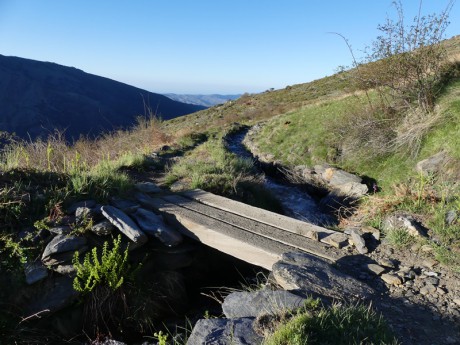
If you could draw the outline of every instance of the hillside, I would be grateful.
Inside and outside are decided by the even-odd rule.
[[[0,56],[0,131],[14,132],[20,137],[33,139],[53,133],[56,129],[65,131],[65,135],[68,139],[77,138],[81,135],[95,137],[102,132],[132,126],[136,121],[136,117],[140,115],[150,115],[147,107],[164,119],[169,119],[203,109],[203,107],[177,102],[159,94],[153,93],[112,80],[102,77],[86,73],[75,68],[63,66],[53,63],[37,61],[15,57]]]
[[[343,304],[352,316],[363,306],[365,314],[343,327],[349,315],[343,314],[326,322],[326,329],[332,323],[352,332],[365,328],[373,335],[378,333],[371,319],[376,316],[380,328],[384,320],[399,340],[377,342],[384,344],[459,344],[460,296],[460,90],[460,40],[458,36],[443,42],[448,56],[430,109],[422,109],[416,97],[405,103],[383,103],[390,95],[387,90],[358,83],[360,70],[353,69],[311,82],[253,95],[246,94],[238,99],[187,115],[163,121],[152,118],[124,131],[118,131],[94,140],[80,140],[71,146],[58,137],[32,143],[12,140],[0,152],[0,266],[5,273],[1,278],[0,298],[0,339],[30,339],[30,343],[48,343],[54,336],[58,343],[73,337],[97,338],[101,327],[122,337],[131,335],[137,340],[152,335],[165,343],[167,337],[158,330],[174,336],[183,319],[165,327],[162,306],[189,307],[179,292],[187,292],[181,282],[191,280],[201,294],[219,302],[216,311],[206,308],[183,311],[190,333],[191,319],[222,320],[221,297],[231,290],[227,282],[198,283],[200,277],[218,277],[210,267],[227,276],[229,271],[216,260],[216,253],[207,251],[196,241],[175,248],[167,247],[157,238],[129,252],[130,239],[116,239],[113,232],[102,230],[101,205],[110,205],[124,210],[128,218],[139,210],[138,189],[156,196],[198,188],[255,206],[307,221],[349,237],[331,243],[348,258],[329,265],[369,286],[374,293],[370,300],[359,294],[360,304],[351,304],[348,298]],[[124,266],[127,257],[133,266],[115,275],[117,288],[112,292],[106,282],[93,283],[94,290],[74,301],[75,290],[67,268],[92,275],[95,270]],[[45,292],[56,277],[69,284],[60,290],[69,294],[66,306],[50,316],[40,314],[49,304],[22,314],[20,308]],[[61,240],[66,232],[78,245],[77,250],[93,252],[93,264],[86,258],[82,268],[72,250],[62,256],[63,262],[50,263],[45,254],[49,238]],[[25,285],[23,264],[32,262],[40,266],[43,280]],[[329,298],[323,306],[289,317],[329,315],[338,311],[338,303],[331,306]],[[254,272],[246,290],[280,289]],[[324,279],[323,269],[311,268],[313,281],[300,274],[297,279],[323,288],[330,283]],[[361,67],[373,79],[386,61],[377,61]],[[111,242],[114,254],[102,255],[109,262],[98,264],[96,249],[106,251]],[[270,333],[283,328],[285,314],[278,321],[269,321]],[[101,310],[116,318],[110,325],[94,311]],[[204,286],[222,286],[226,288],[202,293]],[[166,224],[173,225],[175,217],[165,217]],[[334,332],[334,340],[350,338]],[[121,240],[125,250],[123,257],[119,247]],[[301,207],[312,205],[309,214]],[[197,255],[188,253],[198,247]],[[313,325],[313,332],[323,326]],[[68,328],[59,326],[63,320]]]

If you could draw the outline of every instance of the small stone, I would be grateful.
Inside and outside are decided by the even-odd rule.
[[[361,228],[361,231],[366,234],[370,234],[376,241],[380,241],[380,231],[377,229],[370,226],[365,226]]]
[[[389,259],[383,258],[378,261],[380,265],[381,265],[388,268],[392,268],[392,269],[396,268],[395,262]]]
[[[104,220],[92,226],[91,231],[95,233],[96,235],[103,236],[111,234],[112,232],[115,228],[115,226],[107,220]]]
[[[439,278],[433,277],[427,277],[425,280],[425,281],[427,284],[431,284],[437,286],[439,283]]]
[[[70,234],[71,230],[70,226],[65,225],[63,226],[59,226],[53,227],[49,229],[50,232],[55,234],[58,235],[66,235]]]
[[[460,298],[457,298],[453,299],[453,302],[459,306],[460,306]]]
[[[421,251],[426,253],[431,252],[433,251],[433,247],[431,245],[425,244],[427,245],[422,245],[420,249]]]
[[[386,270],[383,267],[376,264],[368,264],[367,267],[368,270],[378,276],[379,275],[380,275]]]
[[[160,187],[151,182],[140,182],[135,184],[135,188],[139,191],[145,193],[161,193],[162,191]]]
[[[431,271],[424,271],[423,274],[428,277],[437,277],[439,274],[435,272]]]
[[[428,259],[423,260],[422,265],[423,266],[428,268],[431,269],[435,266],[438,265],[438,261],[435,260],[430,258],[426,258]]]
[[[458,216],[457,212],[455,210],[451,210],[447,212],[445,217],[445,221],[447,225],[451,225],[457,220]]]
[[[444,288],[438,287],[437,286],[436,292],[441,295],[445,295],[447,292]]]
[[[430,284],[426,284],[425,286],[420,289],[420,293],[423,295],[427,295],[431,293],[435,293],[436,291],[436,287],[434,285]]]
[[[77,208],[82,207],[92,208],[93,207],[96,205],[96,201],[92,200],[84,200],[86,201],[82,201],[75,203],[69,207],[67,211],[72,214],[76,212]]]
[[[34,262],[30,263],[26,263],[24,266],[24,270],[26,278],[26,283],[30,285],[34,284],[34,283],[44,279],[48,276],[48,272],[46,267],[40,262]]]
[[[414,293],[412,291],[408,290],[407,292],[406,290],[405,297],[409,298],[414,296]]]
[[[400,285],[402,282],[401,278],[393,274],[383,274],[381,277],[383,281],[390,285]]]
[[[365,240],[364,239],[361,234],[358,230],[352,229],[350,235],[351,233],[351,238],[357,250],[360,254],[364,254],[368,253],[368,249],[366,246]]]
[[[415,279],[417,275],[415,271],[411,270],[404,276],[407,278],[412,280]]]
[[[335,233],[333,234],[328,236],[321,239],[321,242],[328,244],[332,246],[340,249],[341,248],[348,244],[348,236],[342,233]]]
[[[78,207],[75,212],[75,217],[77,222],[80,223],[90,219],[91,217],[92,219],[92,212],[91,208],[87,207]]]

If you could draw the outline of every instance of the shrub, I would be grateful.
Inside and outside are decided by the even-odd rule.
[[[97,251],[97,247],[93,248],[91,252],[86,254],[82,264],[79,260],[79,253],[76,251],[73,259],[73,264],[76,269],[77,273],[73,283],[73,287],[77,291],[84,293],[92,292],[98,285],[105,285],[115,292],[123,283],[129,268],[128,261],[128,247],[122,253],[120,248],[121,240],[120,234],[117,239],[114,239],[112,249],[108,249],[108,241],[104,242],[100,259]]]

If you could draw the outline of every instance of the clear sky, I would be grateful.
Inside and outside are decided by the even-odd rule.
[[[270,88],[279,88],[320,78],[334,73],[338,65],[350,65],[351,58],[343,39],[328,32],[337,32],[347,37],[357,53],[378,35],[377,25],[396,13],[390,0],[176,0],[0,0],[0,54],[54,62],[113,79],[158,93],[227,93],[260,92]],[[460,33],[460,4],[456,4],[451,12],[447,38]],[[423,0],[423,13],[441,12],[447,4],[448,0]],[[402,0],[407,19],[414,17],[418,11],[419,0]]]

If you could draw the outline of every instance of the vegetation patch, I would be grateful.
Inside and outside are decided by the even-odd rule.
[[[275,327],[275,331],[265,339],[264,345],[331,344],[337,345],[380,344],[384,345],[399,344],[388,328],[381,315],[374,311],[370,306],[358,305],[353,305],[349,306],[334,304],[329,308],[323,307],[315,308],[307,307],[296,313],[290,318],[281,321],[279,325]]]

